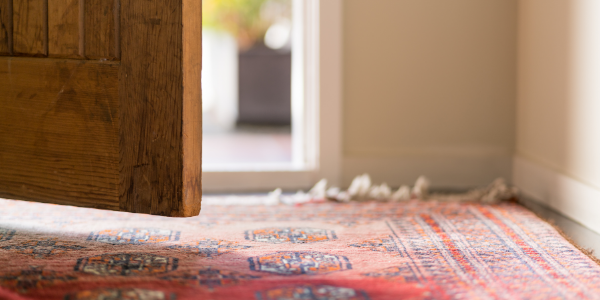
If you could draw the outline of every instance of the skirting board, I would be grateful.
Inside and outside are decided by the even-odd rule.
[[[486,186],[498,177],[503,177],[510,183],[512,172],[512,158],[508,155],[428,155],[418,156],[409,156],[379,158],[363,157],[344,157],[343,162],[343,186],[348,187],[354,176],[365,173],[369,173],[374,183],[381,183],[385,182],[392,187],[397,187],[404,184],[412,185],[419,176],[424,175],[431,180],[433,188],[466,189],[476,187]]]
[[[563,174],[559,172],[520,156],[515,156],[513,162],[513,182],[521,191],[526,196],[534,200],[544,204],[579,223],[598,233],[600,233],[600,190]]]
[[[485,186],[500,176],[510,182],[512,173],[512,155],[475,155],[471,154],[457,155],[441,155],[408,156],[385,158],[359,157],[344,157],[342,169],[342,188],[347,188],[355,176],[366,173],[370,174],[374,183],[387,183],[394,188],[404,184],[412,185],[419,176],[424,175],[431,179],[433,188],[446,188],[458,190]],[[205,193],[240,192],[266,192],[279,187],[288,192],[300,189],[307,191],[318,181],[328,174],[337,173],[336,170],[298,171],[282,171],[258,172],[203,172],[203,188]]]
[[[274,190],[276,188],[282,188],[284,191],[307,190],[318,180],[313,172],[307,171],[277,171],[255,172],[248,171],[246,172],[207,172],[203,173],[203,193],[234,193],[265,192]]]

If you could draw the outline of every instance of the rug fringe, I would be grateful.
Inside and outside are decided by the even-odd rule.
[[[326,199],[341,202],[375,200],[389,202],[393,202],[406,201],[415,199],[424,200],[451,201],[464,201],[479,202],[489,204],[493,204],[497,203],[518,197],[518,190],[514,187],[508,186],[506,182],[503,178],[498,178],[486,187],[473,189],[464,193],[446,194],[430,194],[430,189],[431,181],[424,176],[420,176],[416,181],[412,188],[406,185],[401,186],[397,191],[393,192],[386,182],[379,185],[373,185],[369,174],[365,174],[355,177],[347,191],[341,191],[336,187],[331,187],[327,189],[327,179],[322,179],[307,193],[300,191],[288,199],[284,195],[281,199],[283,203],[300,203]],[[277,193],[277,190],[271,193]]]
[[[349,188],[344,191],[337,187],[327,187],[327,179],[323,179],[316,183],[308,192],[300,191],[291,195],[285,195],[279,187],[266,195],[241,196],[209,196],[203,198],[203,205],[273,205],[284,204],[291,205],[307,203],[316,203],[328,201],[333,201],[345,203],[353,201],[367,201],[374,200],[384,202],[399,202],[417,199],[422,200],[477,202],[488,204],[493,204],[518,198],[518,191],[515,187],[509,186],[503,178],[498,178],[486,187],[473,189],[463,193],[441,194],[442,193],[430,194],[431,181],[424,176],[419,176],[412,188],[404,184],[394,192],[385,182],[379,185],[373,185],[369,174],[363,174],[354,178]]]

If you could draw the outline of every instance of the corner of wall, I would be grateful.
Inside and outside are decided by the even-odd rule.
[[[513,183],[521,190],[522,195],[544,204],[558,211],[568,217],[600,234],[600,218],[596,215],[600,209],[600,190],[565,174],[559,170],[553,169],[531,159],[516,154],[513,160]]]

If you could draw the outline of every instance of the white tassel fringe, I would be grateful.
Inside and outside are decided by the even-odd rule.
[[[322,179],[310,189],[308,193],[300,191],[292,195],[283,195],[279,188],[269,193],[266,197],[262,196],[212,196],[204,197],[203,204],[212,205],[272,205],[285,204],[289,205],[312,202],[323,202],[330,200],[342,202],[374,200],[395,202],[406,201],[412,199],[446,201],[469,201],[494,204],[518,197],[518,189],[507,185],[504,179],[498,178],[486,187],[470,190],[464,193],[452,194],[430,194],[430,181],[424,176],[419,177],[412,188],[403,184],[398,190],[394,191],[385,183],[378,185],[373,185],[369,174],[363,174],[354,178],[348,190],[344,191],[337,187],[327,187],[327,179]]]

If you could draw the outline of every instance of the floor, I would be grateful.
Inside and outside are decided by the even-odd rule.
[[[587,250],[592,250],[593,255],[600,260],[600,234],[593,231],[571,219],[540,203],[527,198],[521,198],[520,204],[532,211],[545,220],[556,226],[574,242],[579,246]],[[213,196],[223,196],[219,195],[213,194]],[[444,192],[450,192],[445,190],[444,190]]]
[[[545,220],[556,226],[560,229],[579,246],[585,249],[593,251],[593,255],[600,260],[600,234],[593,231],[575,221],[544,205],[525,197],[520,200],[520,204],[532,211]],[[215,194],[214,196],[219,196]]]
[[[214,131],[205,130],[203,137],[203,164],[205,170],[218,171],[222,168],[229,169],[229,166],[234,165],[281,163],[291,163],[292,143],[291,130],[289,126],[239,126],[232,130],[224,131],[212,130]]]
[[[595,257],[600,259],[600,234],[597,233],[544,205],[529,199],[525,198],[520,201],[522,205],[529,209],[545,220],[550,222],[559,228],[578,245],[583,248],[588,250],[592,250]]]
[[[345,300],[519,299],[600,299],[600,266],[575,249],[553,229],[522,206],[511,203],[494,206],[463,202],[409,201],[390,203],[368,201],[343,204],[326,202],[301,205],[204,205],[200,217],[174,218],[0,199],[0,299],[159,299],[270,300],[313,299]],[[24,297],[11,297],[16,292]]]

